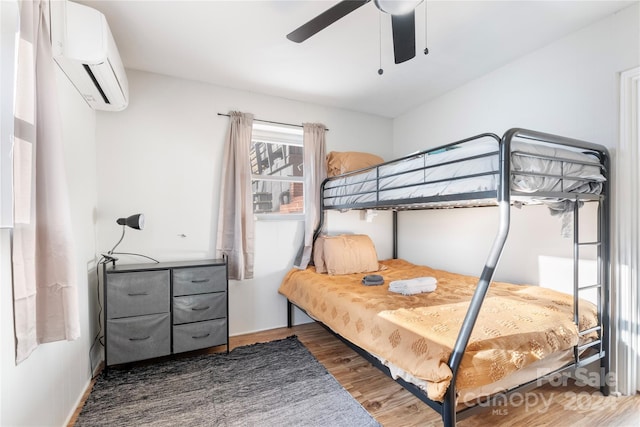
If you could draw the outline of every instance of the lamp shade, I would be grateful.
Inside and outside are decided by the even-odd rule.
[[[126,218],[121,218],[117,219],[117,224],[121,225],[125,225],[131,228],[141,230],[144,228],[144,214],[136,214],[130,216]]]

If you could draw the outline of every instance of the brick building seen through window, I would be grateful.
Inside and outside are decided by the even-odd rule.
[[[301,128],[268,124],[254,123],[253,128],[250,157],[252,176],[253,210],[255,214],[304,214],[304,207],[303,182],[304,178],[302,132]]]

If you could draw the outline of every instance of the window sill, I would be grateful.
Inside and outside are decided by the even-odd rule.
[[[254,214],[254,219],[258,221],[304,221],[305,217],[304,214],[298,213],[300,214],[291,214],[269,213],[261,213],[259,214]]]

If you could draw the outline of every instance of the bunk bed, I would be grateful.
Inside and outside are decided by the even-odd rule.
[[[320,220],[313,239],[319,239],[327,210],[386,209],[393,211],[393,260],[380,261],[378,274],[385,277],[385,286],[364,286],[360,284],[363,274],[329,275],[316,272],[317,266],[289,271],[279,290],[288,299],[288,325],[292,325],[292,310],[295,305],[321,323],[371,362],[440,414],[447,427],[500,401],[511,393],[528,391],[556,375],[569,374],[586,365],[600,361],[602,394],[610,394],[605,379],[609,371],[609,201],[609,154],[604,146],[569,138],[517,128],[507,131],[501,138],[491,133],[482,134],[374,166],[327,178],[321,185]],[[480,277],[470,277],[413,265],[397,259],[398,212],[406,210],[496,206],[500,224]],[[545,204],[554,212],[573,220],[573,294],[568,295],[538,287],[507,284],[492,281],[509,232],[511,207],[529,204]],[[425,276],[438,277],[437,292],[406,296],[388,291],[388,281]],[[597,203],[596,241],[581,241],[578,229],[580,207],[585,202]],[[579,278],[580,251],[590,246],[596,251],[597,281],[586,286]],[[523,311],[519,317],[525,325],[500,317],[498,312],[515,307]],[[378,337],[361,338],[363,330],[388,333],[383,346],[373,343]],[[495,337],[495,341],[478,340],[473,327]],[[519,334],[535,346],[523,351],[522,340],[504,339]],[[596,292],[594,303],[586,302],[580,295],[586,291]],[[523,369],[504,369],[510,357],[510,365],[522,365]],[[546,351],[538,343],[546,340],[553,350]],[[492,378],[479,383],[468,379],[483,376]],[[438,322],[421,327],[430,318],[440,318]],[[546,329],[536,331],[535,324],[545,324]],[[503,334],[497,323],[511,330]],[[537,355],[525,363],[521,361],[531,354]],[[413,353],[407,360],[397,356]],[[526,312],[527,305],[533,307],[533,312]]]

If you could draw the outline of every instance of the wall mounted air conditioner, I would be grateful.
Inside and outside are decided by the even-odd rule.
[[[91,108],[99,110],[120,111],[127,107],[129,98],[127,77],[114,40],[104,15],[95,9],[65,0],[51,2],[50,18],[51,26],[51,36],[54,59]]]

